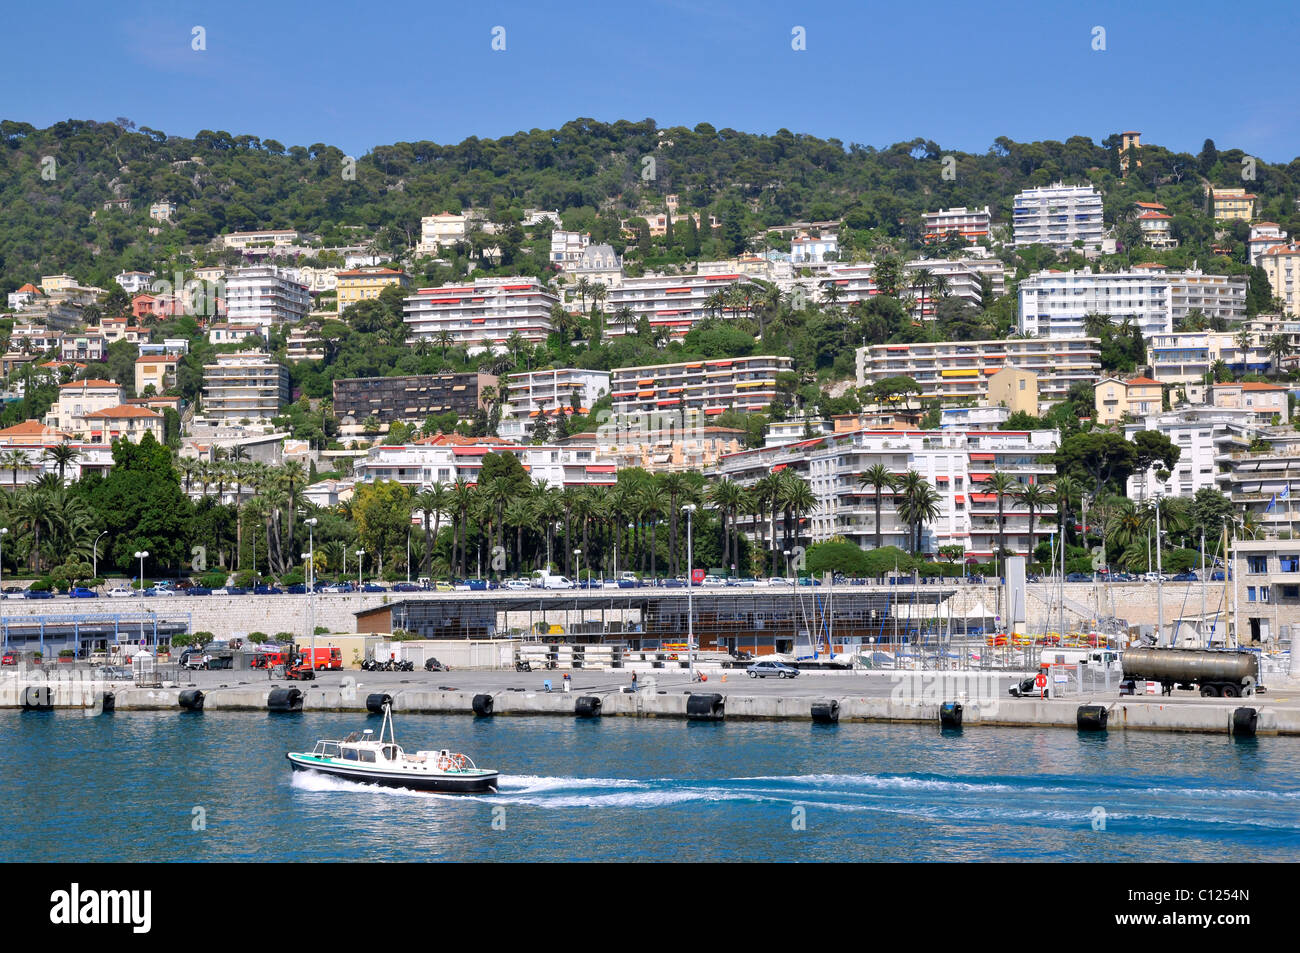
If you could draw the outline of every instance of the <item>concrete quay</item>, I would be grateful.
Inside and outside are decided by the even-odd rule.
[[[1093,730],[1190,732],[1266,736],[1300,736],[1300,682],[1280,681],[1267,694],[1239,700],[1203,698],[1184,691],[1171,696],[1119,696],[1117,692],[1092,692],[1058,700],[1012,699],[1005,694],[1011,677],[978,673],[936,673],[923,677],[851,673],[809,673],[789,682],[741,681],[689,683],[684,676],[669,675],[630,691],[622,675],[577,672],[567,693],[559,676],[465,671],[444,673],[324,673],[317,681],[300,683],[240,680],[245,673],[195,672],[194,681],[157,688],[18,672],[0,677],[0,709],[79,709],[87,712],[171,711],[196,716],[203,711],[306,711],[366,712],[369,698],[388,696],[395,711],[405,714],[454,714],[493,717],[525,716],[666,718],[741,721],[772,720],[929,724],[939,727],[945,703],[960,704],[960,727],[1048,727],[1083,730],[1080,709],[1090,705],[1105,711],[1104,725],[1095,709],[1090,716]],[[548,677],[553,690],[543,690]]]

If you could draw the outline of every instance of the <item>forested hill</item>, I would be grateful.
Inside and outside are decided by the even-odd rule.
[[[1218,149],[1208,140],[1199,155],[1179,154],[1144,144],[1139,168],[1120,181],[1116,135],[1099,145],[1084,137],[1022,145],[1000,137],[985,155],[956,152],[922,139],[878,149],[787,132],[766,136],[709,127],[659,129],[653,121],[602,123],[579,118],[556,130],[535,130],[495,140],[471,138],[453,146],[424,141],[381,146],[356,159],[354,176],[346,176],[348,156],[329,145],[291,146],[250,135],[203,131],[190,140],[118,120],[113,122],[67,121],[42,130],[13,120],[0,122],[3,162],[0,183],[0,293],[55,268],[102,286],[122,267],[147,269],[175,257],[179,249],[233,230],[278,227],[317,232],[329,243],[376,237],[380,249],[396,251],[418,240],[420,216],[467,207],[560,209],[568,227],[609,226],[618,211],[657,205],[664,194],[678,192],[685,208],[708,209],[739,231],[809,219],[845,218],[848,228],[903,235],[920,229],[920,212],[951,206],[989,206],[1005,222],[1014,193],[1026,186],[1089,179],[1106,192],[1108,221],[1138,200],[1158,200],[1170,207],[1176,233],[1205,229],[1203,184],[1242,185],[1243,152]],[[1300,232],[1294,201],[1300,179],[1300,159],[1283,166],[1258,163],[1247,186],[1261,197],[1260,216]],[[166,198],[181,208],[171,226],[149,220],[149,204]],[[130,198],[133,211],[102,210],[110,198]]]

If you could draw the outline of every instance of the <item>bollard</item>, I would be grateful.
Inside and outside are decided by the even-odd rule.
[[[811,716],[813,722],[819,724],[837,724],[839,719],[839,701],[831,699],[812,703]]]
[[[579,717],[595,718],[600,717],[601,713],[602,702],[600,698],[596,696],[580,696],[575,703],[575,715]]]
[[[199,712],[203,710],[204,700],[204,692],[197,689],[188,689],[179,694],[178,701],[181,708],[187,711]]]
[[[272,712],[291,713],[302,712],[303,696],[301,690],[297,688],[276,688],[271,691],[268,697],[268,711]]]
[[[1077,730],[1082,731],[1103,731],[1107,730],[1108,712],[1105,706],[1095,705],[1086,705],[1078,707],[1077,714]]]
[[[48,711],[53,710],[53,698],[51,688],[45,684],[36,686],[29,686],[23,689],[23,711]]]
[[[472,703],[472,708],[476,716],[481,717],[487,717],[492,715],[494,703],[493,696],[489,694],[479,694],[474,696]]]
[[[958,702],[944,702],[939,710],[940,727],[958,729],[962,728],[963,718],[963,705]]]
[[[385,705],[392,707],[392,695],[385,693],[372,693],[367,696],[366,703],[366,709],[370,714],[383,715]]]
[[[725,719],[725,699],[721,694],[712,693],[708,694],[690,694],[687,699],[687,718],[693,720],[710,720],[719,721]]]
[[[1258,716],[1258,711],[1252,707],[1239,707],[1233,710],[1231,732],[1234,737],[1252,738],[1256,735]]]

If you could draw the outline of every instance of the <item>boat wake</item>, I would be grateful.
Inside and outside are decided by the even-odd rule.
[[[1120,793],[1110,781],[1066,776],[1020,780],[1010,777],[947,778],[921,774],[838,774],[696,779],[672,778],[634,779],[502,775],[498,794],[454,795],[373,786],[305,772],[294,772],[291,784],[303,792],[362,792],[378,796],[519,805],[545,810],[658,810],[690,805],[802,806],[849,814],[863,812],[941,823],[988,823],[1056,827],[1087,827],[1090,814],[1100,804],[1114,828],[1126,822],[1139,826],[1204,831],[1224,827],[1269,831],[1284,837],[1300,836],[1300,817],[1292,810],[1295,794],[1258,790],[1234,790],[1232,799],[1206,796],[1210,791],[1135,784]]]

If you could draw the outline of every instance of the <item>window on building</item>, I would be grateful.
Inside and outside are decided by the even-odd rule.
[[[1279,557],[1279,563],[1280,571],[1286,573],[1295,573],[1300,572],[1300,555],[1294,554],[1281,554]]]
[[[1256,587],[1251,586],[1247,588],[1247,602],[1253,602],[1257,601],[1256,594]]]
[[[1267,573],[1267,556],[1247,556],[1248,572],[1255,574]]]

